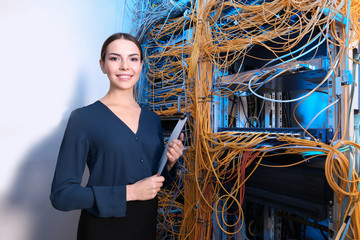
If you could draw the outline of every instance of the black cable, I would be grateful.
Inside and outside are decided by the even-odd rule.
[[[230,122],[230,118],[233,118],[232,114],[234,107],[235,103],[235,99],[233,99],[232,102],[231,108],[229,113],[228,115],[229,117],[228,122],[228,126],[231,127],[235,127],[236,125],[236,121],[235,124],[232,122],[232,126],[230,126],[231,120]]]
[[[247,115],[246,111],[245,113],[245,108],[242,100],[241,97],[239,97],[240,103],[243,110],[244,115],[246,120],[245,124],[248,123],[249,123],[250,128],[251,127],[254,127],[250,121],[248,116]]]

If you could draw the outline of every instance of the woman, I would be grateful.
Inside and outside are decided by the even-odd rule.
[[[169,161],[161,176],[155,174],[164,148],[160,119],[156,114],[138,105],[134,97],[134,87],[139,79],[143,62],[143,54],[140,43],[131,35],[124,33],[118,33],[111,36],[104,42],[101,52],[100,67],[110,80],[109,92],[101,99],[85,107],[77,109],[71,113],[60,149],[51,191],[50,199],[55,208],[64,211],[76,209],[82,209],[78,229],[78,239],[94,240],[119,239],[155,239],[156,230],[157,200],[156,196],[166,179],[171,179],[171,172],[175,173],[173,166],[182,154],[184,147],[182,143],[183,135],[169,144],[167,155]],[[85,165],[89,167],[90,173],[87,186],[80,186]]]

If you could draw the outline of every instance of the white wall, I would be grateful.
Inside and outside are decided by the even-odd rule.
[[[114,32],[123,31],[128,33],[129,29],[122,29],[124,0],[0,0],[0,154],[1,158],[0,173],[0,239],[9,240],[70,240],[75,238],[79,211],[61,212],[53,209],[49,200],[50,188],[59,147],[70,110],[91,103],[100,98],[107,92],[108,80],[101,72],[98,63],[101,46],[104,40]],[[125,18],[127,28],[131,25],[129,16]]]

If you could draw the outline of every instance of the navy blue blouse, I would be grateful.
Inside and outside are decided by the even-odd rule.
[[[164,144],[160,119],[158,115],[142,107],[140,116],[138,129],[136,134],[102,102],[98,101],[88,106],[74,110],[70,115],[59,153],[52,186],[50,199],[55,208],[64,211],[76,209],[86,209],[93,214],[100,217],[121,217],[126,215],[126,185],[134,183],[139,180],[156,174],[160,158],[164,149]],[[88,166],[90,174],[86,187],[80,186],[86,163]],[[169,178],[168,171],[162,174]]]

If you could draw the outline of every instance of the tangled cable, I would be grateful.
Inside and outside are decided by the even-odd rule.
[[[348,104],[353,95],[342,97],[329,94],[335,91],[335,75],[339,75],[342,68],[340,63],[356,61],[346,54],[360,38],[359,22],[360,8],[360,0],[344,1],[318,0],[306,1],[283,0],[267,1],[219,1],[215,0],[181,1],[138,1],[141,11],[135,12],[136,34],[143,43],[146,55],[146,82],[144,87],[145,95],[144,102],[160,115],[167,116],[190,111],[192,119],[186,127],[191,134],[188,138],[186,153],[180,167],[178,178],[171,189],[164,189],[161,195],[159,215],[159,222],[162,227],[158,235],[165,238],[169,235],[178,239],[211,239],[217,228],[229,236],[234,236],[240,232],[243,227],[244,217],[242,206],[244,199],[246,182],[259,166],[276,167],[263,164],[262,160],[270,156],[279,156],[286,154],[304,156],[303,160],[283,167],[290,167],[297,164],[303,164],[312,159],[319,157],[324,159],[326,179],[336,195],[340,206],[337,230],[341,229],[342,224],[346,223],[342,234],[354,239],[360,239],[359,177],[357,172],[352,170],[351,158],[360,148],[358,144],[349,140],[345,140],[351,108]],[[257,89],[294,69],[281,68],[284,64],[295,62],[306,55],[309,62],[315,57],[318,49],[321,44],[331,45],[339,50],[333,51],[329,46],[327,54],[329,61],[328,74],[302,97],[294,100],[298,103],[295,107],[292,114],[299,127],[306,133],[312,121],[304,128],[298,120],[296,109],[314,92],[325,91],[333,101],[321,111],[331,110],[339,116],[344,116],[343,122],[337,121],[334,127],[335,133],[331,143],[324,143],[313,137],[306,139],[297,136],[252,132],[217,132],[213,125],[213,103],[215,97],[224,97],[244,94],[255,96],[257,102],[261,98]],[[243,65],[245,58],[267,62],[254,74],[244,75],[243,81],[238,83],[235,74],[233,79],[225,81],[229,67],[238,62]],[[248,119],[243,125],[250,128],[256,124],[263,107],[248,115]],[[273,54],[262,57],[251,55],[251,49],[260,46]],[[235,215],[234,223],[227,222],[224,216]],[[279,67],[276,71],[270,72],[265,69],[269,66]],[[250,166],[254,166],[248,174],[244,171]],[[284,104],[291,101],[287,100],[278,100]],[[305,39],[303,46],[299,48],[299,43]],[[345,88],[354,88],[351,82]],[[262,102],[275,100],[264,98]],[[312,153],[305,157],[303,152]],[[337,24],[343,22],[342,28]],[[339,140],[338,133],[342,134]]]

